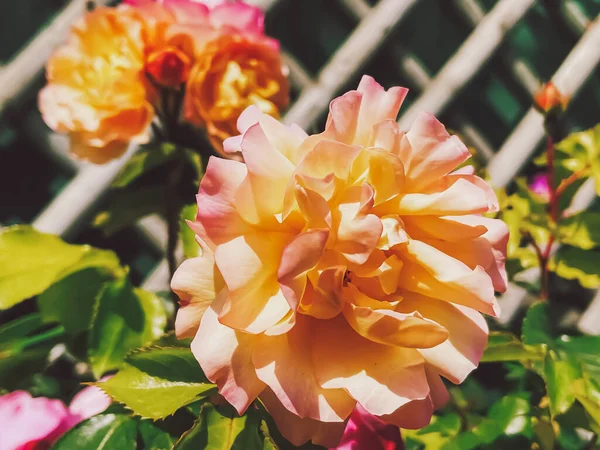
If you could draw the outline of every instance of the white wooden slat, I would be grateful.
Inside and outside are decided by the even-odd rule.
[[[436,114],[441,113],[475,75],[498,48],[508,32],[526,13],[534,4],[536,0],[499,0],[494,7],[482,20],[457,51],[448,61],[435,77],[429,87],[402,115],[399,120],[401,129],[409,129],[417,115],[424,110]]]
[[[332,97],[348,82],[375,52],[378,47],[393,29],[415,4],[417,0],[380,0],[376,7],[371,10],[370,14],[363,19],[358,26],[321,71],[314,85],[305,90],[293,106],[289,110],[284,119],[288,123],[294,123],[303,128],[307,128],[325,112]]]
[[[544,137],[543,116],[532,107],[524,117],[489,164],[488,172],[495,187],[505,187],[526,163]],[[595,19],[561,65],[552,80],[559,90],[571,99],[575,97],[587,79],[596,69],[600,62],[600,17]]]
[[[416,86],[420,91],[424,91],[430,84],[432,79],[427,70],[417,58],[407,52],[397,43],[391,43],[390,48],[390,52],[394,61],[398,66],[398,71]],[[459,114],[454,114],[454,120],[458,126],[459,130],[468,142],[466,143],[473,145],[484,158],[485,160],[489,160],[494,154],[492,147],[480,131],[466,118]],[[365,0],[339,0],[349,13],[359,20],[368,15],[372,8]]]

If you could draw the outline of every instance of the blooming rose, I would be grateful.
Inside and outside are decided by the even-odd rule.
[[[80,158],[97,163],[104,163],[124,153],[129,142],[144,143],[148,140],[148,127],[153,118],[153,109],[148,99],[143,70],[145,62],[145,34],[143,20],[130,7],[99,8],[88,14],[74,26],[69,41],[52,56],[47,67],[48,84],[40,93],[39,106],[46,123],[55,131],[69,134],[72,152]]]
[[[493,292],[506,289],[505,256],[508,231],[505,223],[481,215],[498,208],[495,192],[468,168],[451,172],[471,155],[457,137],[449,135],[442,124],[429,114],[421,114],[405,135],[394,120],[408,90],[396,87],[386,91],[370,77],[364,77],[358,88],[332,101],[325,133],[309,136],[294,126],[288,127],[251,107],[237,121],[243,135],[225,141],[226,151],[241,150],[245,163],[211,157],[199,189],[197,220],[191,224],[203,249],[203,256],[185,261],[174,276],[171,286],[182,300],[175,327],[180,338],[194,336],[191,349],[208,378],[217,384],[220,392],[241,414],[258,395],[283,433],[295,445],[309,440],[327,446],[337,446],[347,418],[358,406],[387,423],[406,428],[420,428],[429,423],[434,409],[446,402],[448,395],[440,376],[459,384],[477,365],[487,341],[488,327],[478,311],[497,316],[499,309]]]
[[[88,387],[79,392],[73,399],[68,409],[60,400],[55,400],[42,397],[34,398],[26,391],[16,391],[0,397],[0,450],[26,450],[45,449],[64,433],[81,421],[104,411],[110,405],[110,400],[98,387]]]
[[[286,74],[281,62],[278,43],[274,40],[263,36],[233,34],[223,36],[209,43],[200,57],[188,80],[184,109],[186,119],[192,123],[205,126],[212,143],[217,150],[221,150],[223,140],[236,134],[236,122],[241,113],[250,105],[256,105],[262,112],[279,118],[279,111],[287,105],[289,100],[289,88]]]

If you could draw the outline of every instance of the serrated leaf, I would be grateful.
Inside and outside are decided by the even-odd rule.
[[[122,279],[107,283],[96,299],[94,314],[92,318],[88,342],[88,355],[94,374],[98,378],[107,371],[118,368],[122,363],[127,353],[148,343],[158,338],[163,334],[166,323],[166,314],[160,300],[154,295],[139,289],[134,289],[128,280]]]
[[[196,240],[196,236],[193,230],[189,226],[185,221],[194,221],[197,213],[198,209],[196,204],[184,206],[181,212],[180,219],[180,231],[181,239],[183,244],[184,256],[186,259],[195,257],[201,255],[201,249]]]
[[[111,276],[102,271],[93,268],[89,268],[71,274],[54,284],[39,296],[37,302],[42,316],[45,322],[57,322],[63,325],[67,332],[74,334],[88,330],[90,326],[95,300],[103,288],[104,283],[111,280]]]
[[[117,414],[101,414],[88,419],[69,431],[64,435],[53,445],[52,450],[71,450],[75,449],[82,450],[136,450],[136,443],[137,425],[135,420],[131,417],[127,415]]]
[[[166,206],[165,194],[166,196],[165,188],[160,186],[152,186],[150,187],[144,187],[129,191],[121,191],[115,192],[107,208],[98,214],[93,221],[94,226],[102,229],[105,234],[109,236],[130,225],[144,217],[153,214],[164,214]]]
[[[549,269],[554,272],[559,276],[565,279],[571,280],[576,279],[584,288],[595,288],[600,286],[600,253],[593,251],[588,251],[574,247],[562,246],[551,261]]]
[[[17,225],[0,230],[0,310],[9,308],[20,302],[43,292],[50,286],[74,271],[93,266],[103,267],[110,271],[121,271],[116,256],[111,252],[98,250],[86,245],[81,246],[67,244],[56,236],[39,232],[29,226]]]
[[[586,211],[561,220],[559,227],[560,239],[561,243],[587,250],[594,248],[600,244],[600,213]]]
[[[156,426],[149,420],[139,420],[138,430],[144,443],[144,450],[171,450],[177,439],[167,432]]]
[[[240,417],[230,408],[217,408],[210,404],[206,404],[202,409],[199,417],[192,428],[180,438],[172,450],[194,450],[198,449],[211,450],[263,450],[263,440],[259,434],[260,418],[257,412],[251,409],[244,415]]]
[[[538,301],[532,305],[528,310],[525,318],[523,322],[521,339],[524,344],[533,346],[538,345],[550,345],[553,339],[552,330],[548,314],[548,307],[547,303]]]
[[[122,188],[127,186],[144,174],[171,161],[174,156],[177,152],[177,147],[171,143],[165,142],[158,145],[148,145],[141,148],[132,156],[117,176],[113,183],[113,187]]]
[[[163,418],[173,413],[178,409],[196,400],[200,397],[215,392],[214,385],[208,382],[189,349],[177,347],[145,349],[130,355],[125,366],[112,378],[98,385],[111,396],[131,409],[140,416],[155,419]]]
[[[544,366],[544,376],[547,388],[547,391],[550,402],[550,410],[553,416],[564,413],[569,409],[575,400],[575,395],[573,391],[573,385],[582,375],[580,368],[571,360],[566,356],[562,357],[554,351],[549,351],[545,359]]]
[[[491,332],[489,336],[488,343],[480,362],[520,361],[543,360],[545,352],[542,347],[538,345],[532,346],[526,346],[515,336],[511,333],[503,332]]]

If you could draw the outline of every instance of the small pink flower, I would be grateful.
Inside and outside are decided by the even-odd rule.
[[[0,397],[0,450],[34,450],[46,448],[55,441],[63,434],[80,422],[104,411],[110,405],[110,400],[98,387],[87,387],[76,395],[68,408],[59,400],[42,397],[33,398],[29,392],[23,391],[16,391]]]
[[[540,173],[533,176],[529,185],[529,189],[544,200],[544,202],[549,202],[551,194],[547,174],[543,173]]]
[[[401,437],[399,428],[395,426],[387,424],[381,420],[365,411],[360,405],[357,405],[348,422],[345,429],[339,446],[329,450],[403,450],[404,446]]]

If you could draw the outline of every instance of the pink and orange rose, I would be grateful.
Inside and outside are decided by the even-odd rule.
[[[459,138],[449,135],[442,124],[429,114],[421,114],[407,133],[400,131],[395,119],[408,90],[396,87],[386,91],[370,77],[364,77],[358,88],[332,101],[325,132],[309,136],[295,126],[286,126],[252,106],[241,115],[237,124],[242,135],[225,140],[224,150],[241,152],[244,162],[211,158],[200,186],[197,218],[191,225],[202,248],[202,256],[184,261],[171,283],[182,302],[175,325],[179,337],[193,337],[192,350],[208,378],[219,386],[219,392],[241,413],[259,396],[284,435],[296,445],[308,441],[327,446],[337,446],[349,416],[359,407],[387,423],[406,428],[422,428],[449,396],[441,377],[458,384],[477,366],[488,337],[488,327],[480,312],[494,316],[499,312],[494,292],[506,290],[505,256],[508,231],[505,223],[481,215],[499,208],[494,191],[469,168],[453,170],[471,156]]]
[[[130,0],[115,8],[99,8],[88,14],[75,26],[69,40],[50,60],[47,67],[48,85],[40,92],[39,105],[45,121],[54,131],[69,134],[72,154],[95,163],[105,163],[123,154],[130,143],[143,144],[150,139],[150,125],[162,103],[159,97],[165,94],[160,88],[179,89],[187,82],[185,119],[207,130],[218,151],[222,149],[222,140],[235,133],[235,121],[245,107],[254,103],[267,113],[277,116],[288,100],[288,87],[281,61],[277,42],[264,36],[264,14],[257,8],[240,1],[202,2],[191,0]]]

